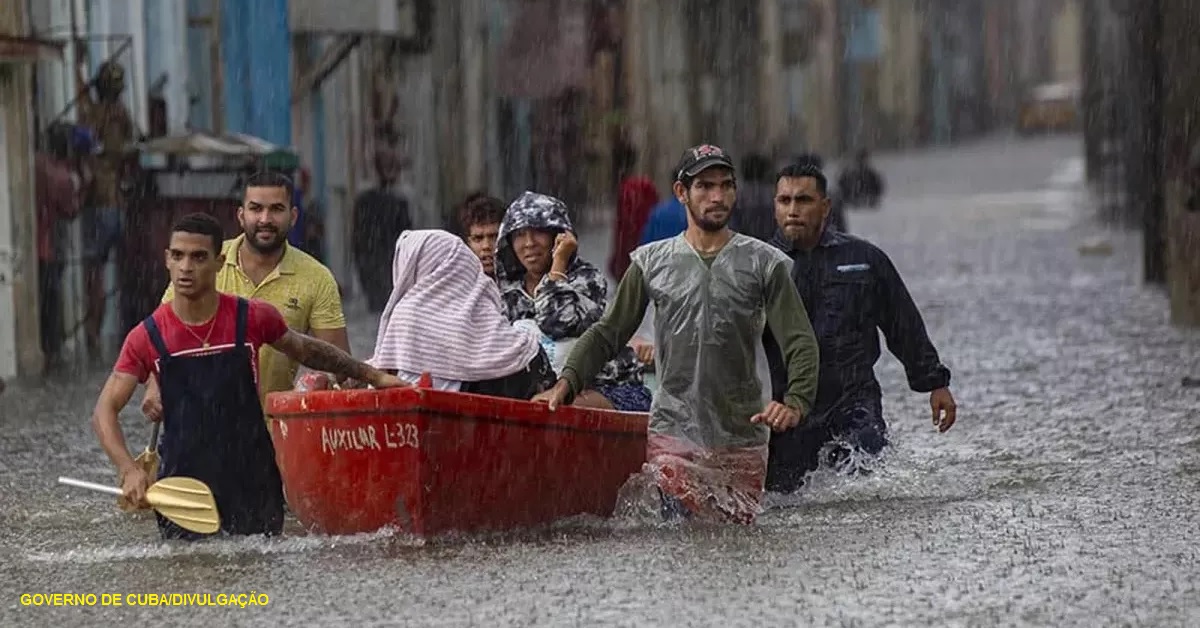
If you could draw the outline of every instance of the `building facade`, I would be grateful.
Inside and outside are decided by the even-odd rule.
[[[30,65],[29,99],[9,87],[11,107],[25,107],[6,131],[24,136],[22,117],[28,115],[30,141],[54,119],[73,120],[77,62],[89,76],[106,59],[117,59],[127,70],[125,101],[144,137],[199,131],[248,134],[301,154],[306,204],[320,206],[325,228],[325,259],[351,297],[356,292],[348,225],[355,197],[375,185],[374,154],[393,150],[405,163],[399,185],[419,227],[452,227],[452,208],[467,193],[480,189],[507,200],[530,187],[565,198],[582,221],[610,215],[617,183],[615,155],[623,146],[635,150],[637,172],[652,177],[667,195],[670,169],[685,146],[715,142],[739,157],[754,150],[779,160],[803,151],[817,151],[833,164],[859,146],[879,150],[959,141],[1012,123],[1021,91],[1039,82],[1071,77],[1080,63],[1079,0],[505,0],[76,0],[26,0],[3,4],[16,21],[9,27],[64,44],[62,57]],[[66,321],[80,321],[82,298],[66,298]],[[68,290],[83,294],[77,262],[67,271]],[[77,225],[69,239],[77,257],[81,240]],[[22,153],[6,143],[19,171]],[[24,326],[13,338],[37,338]]]

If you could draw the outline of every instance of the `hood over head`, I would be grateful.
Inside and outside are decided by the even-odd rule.
[[[551,196],[530,191],[525,191],[509,205],[498,233],[496,270],[498,279],[512,279],[523,275],[525,271],[511,245],[511,235],[526,228],[546,231],[557,235],[564,232],[575,233],[570,220],[566,204],[561,200]]]

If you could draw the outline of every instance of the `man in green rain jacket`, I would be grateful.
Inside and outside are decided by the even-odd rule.
[[[790,277],[790,260],[769,245],[729,230],[728,223],[737,192],[733,161],[717,146],[703,145],[686,150],[677,168],[673,193],[687,209],[688,228],[682,235],[637,248],[607,313],[578,340],[555,386],[534,399],[548,402],[551,410],[571,401],[637,330],[650,302],[655,305],[656,362],[660,384],[649,415],[648,462],[639,480],[660,498],[663,516],[751,523],[759,512],[771,430],[782,431],[797,425],[812,407],[817,383],[818,347],[802,302]],[[763,386],[756,374],[756,351],[766,324],[778,340],[787,368],[787,386],[782,402],[763,403]]]

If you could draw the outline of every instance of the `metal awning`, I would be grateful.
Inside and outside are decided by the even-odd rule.
[[[322,53],[320,58],[294,81],[291,98],[293,103],[299,102],[318,88],[365,38],[386,38],[396,50],[413,53],[428,52],[432,41],[432,0],[309,0],[288,0],[289,27],[292,33],[311,36],[330,36],[336,38]]]
[[[433,15],[433,0],[288,0],[288,25],[292,33],[316,35],[348,35],[379,36],[391,38],[402,48],[411,52],[426,52],[431,42]]]
[[[317,90],[321,85],[347,57],[350,53],[362,40],[362,36],[357,34],[339,36],[336,41],[322,52],[321,57],[314,63],[313,67],[297,78],[293,87],[291,98],[292,103],[296,103],[304,99],[308,94]]]

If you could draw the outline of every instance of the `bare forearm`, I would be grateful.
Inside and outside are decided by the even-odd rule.
[[[374,381],[382,373],[376,369],[354,358],[350,354],[327,342],[311,337],[301,336],[302,340],[298,344],[298,355],[291,356],[305,366],[315,370],[330,372],[343,378],[347,377],[368,382]]]
[[[349,354],[351,353],[347,331],[345,327],[333,329],[313,329],[310,334],[314,338],[328,343]]]
[[[120,426],[117,413],[109,408],[97,408],[93,415],[92,424],[101,446],[112,462],[119,471],[136,464],[129,451]]]

